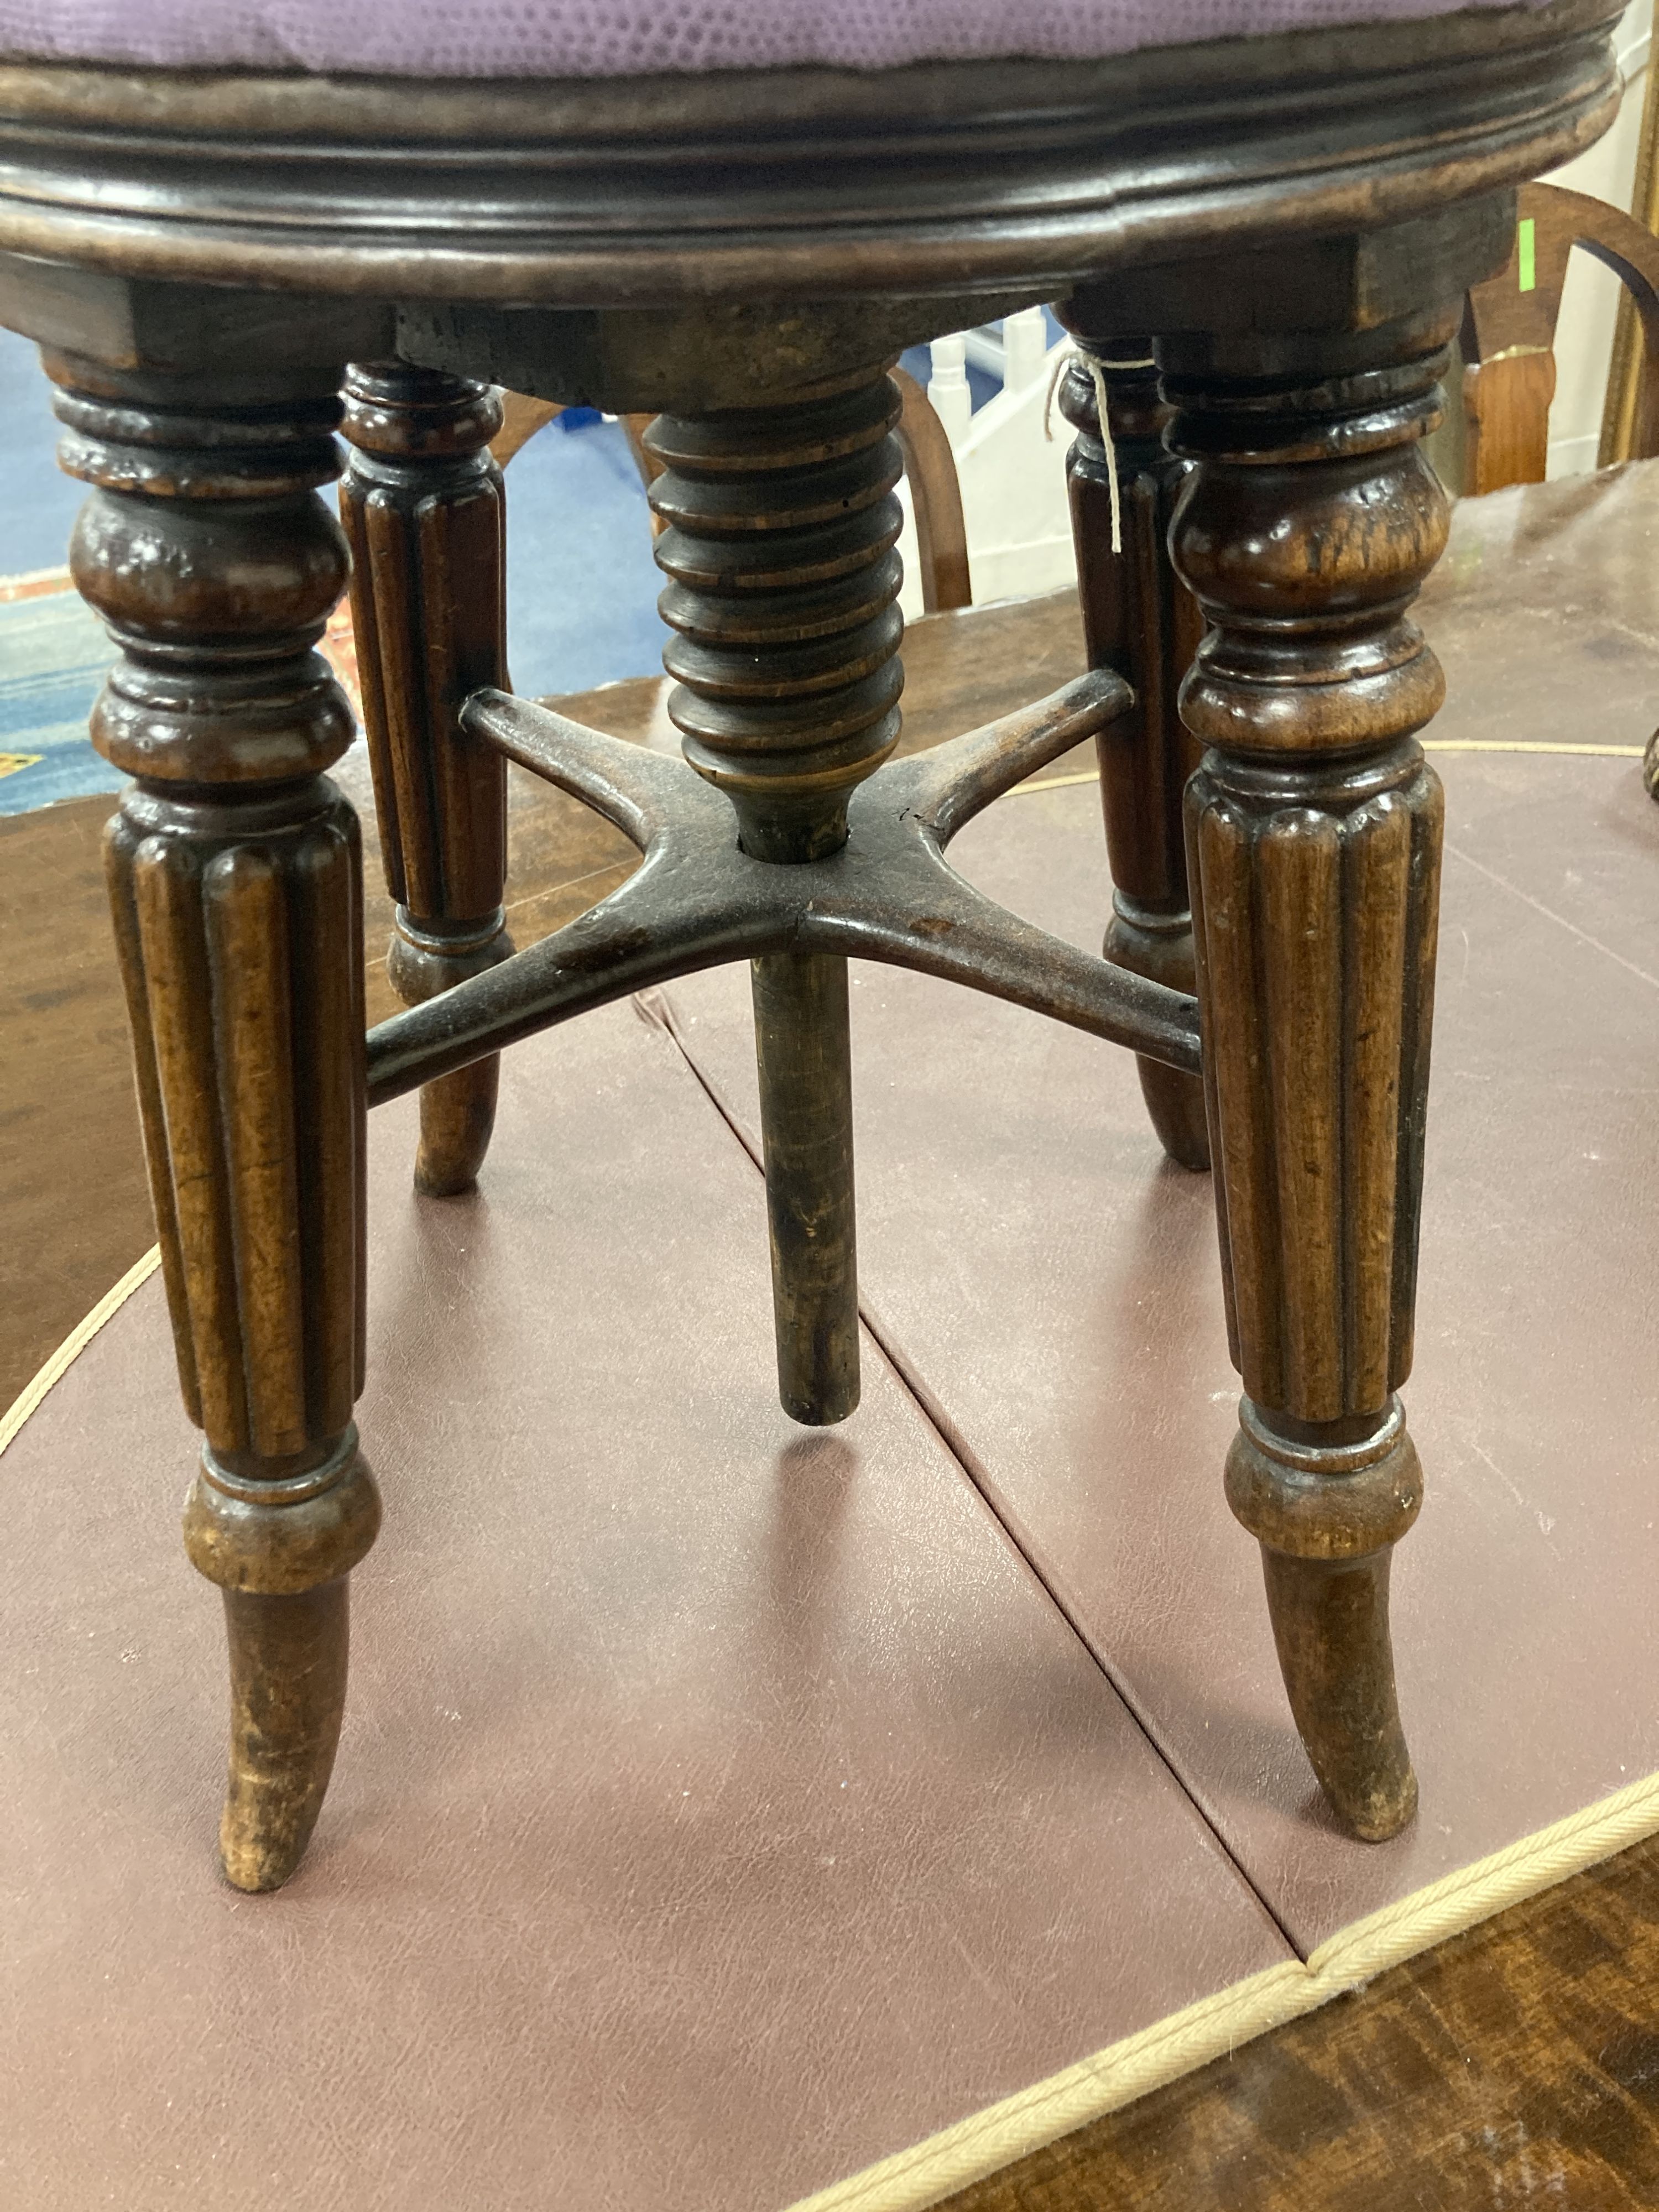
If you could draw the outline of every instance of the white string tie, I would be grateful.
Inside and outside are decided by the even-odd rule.
[[[1099,436],[1106,463],[1111,521],[1111,550],[1115,556],[1122,553],[1121,492],[1115,444],[1110,428],[1105,371],[1142,369],[1157,366],[1153,358],[1131,361],[1107,360],[1075,347],[1061,352],[1052,372],[1045,400],[1043,426],[1045,441],[1053,442],[1052,417],[1054,399],[1061,375],[1073,361],[1079,362],[1091,375],[1097,398]]]

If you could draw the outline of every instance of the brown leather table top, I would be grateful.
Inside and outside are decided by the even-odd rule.
[[[386,1532],[356,1581],[353,1695],[334,1788],[306,1867],[276,1897],[249,1900],[219,1883],[212,1858],[224,1692],[217,1602],[183,1560],[176,1521],[191,1456],[155,1278],[94,1340],[0,1462],[9,1539],[0,1557],[0,2204],[34,2212],[344,2206],[356,2212],[775,2209],[1288,1953],[1281,1937],[909,1395],[869,1346],[864,1406],[841,1432],[798,1431],[775,1405],[761,1182],[664,1031],[623,1006],[512,1054],[485,1194],[440,1204],[409,1194],[412,1113],[391,1108],[373,1122],[371,1376],[361,1425],[388,1502]]]
[[[840,1433],[793,1431],[774,1404],[759,1179],[660,1024],[621,1006],[514,1050],[483,1196],[438,1205],[410,1195],[410,1109],[374,1119],[370,1386],[361,1414],[389,1519],[359,1582],[353,1700],[336,1784],[307,1867],[276,1898],[238,1898],[212,1871],[224,1684],[216,1602],[184,1563],[175,1518],[191,1458],[153,1281],[97,1337],[0,1462],[9,1534],[1,1558],[0,2203],[35,2212],[345,2204],[354,2212],[776,2208],[1290,1953],[1256,1889],[1304,1950],[1360,1913],[1659,1766],[1654,1111],[1659,823],[1629,761],[1446,753],[1451,814],[1418,1366],[1408,1395],[1429,1502],[1396,1566],[1402,1699],[1424,1778],[1422,1819],[1393,1846],[1355,1846],[1326,1826],[1281,1703],[1252,1547],[1225,1512],[1219,1467],[1233,1420],[1207,1183],[1160,1165],[1125,1058],[1068,1032],[917,979],[855,970],[863,1264],[869,1306],[904,1376],[867,1346],[865,1406]],[[1659,715],[1650,597],[1659,476],[1640,472],[1466,507],[1427,619],[1453,678],[1443,738],[1636,744]],[[1108,896],[1093,791],[1077,786],[1009,799],[959,842],[965,872],[1052,926],[1097,943]],[[739,974],[668,994],[689,1049],[740,1107],[752,1082]]]

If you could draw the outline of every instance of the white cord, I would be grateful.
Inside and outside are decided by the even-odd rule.
[[[1091,376],[1097,398],[1099,436],[1106,463],[1111,521],[1111,550],[1115,556],[1122,554],[1121,494],[1115,444],[1110,428],[1105,370],[1142,369],[1156,366],[1154,360],[1115,361],[1097,356],[1081,348],[1073,347],[1060,354],[1052,374],[1045,402],[1043,424],[1045,441],[1053,442],[1052,419],[1054,402],[1061,374],[1073,361],[1079,362]]]

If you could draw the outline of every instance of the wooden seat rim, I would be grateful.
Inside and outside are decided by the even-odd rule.
[[[1565,160],[1599,136],[1618,97],[1607,0],[1554,0],[1549,4],[1156,50],[1090,64],[953,62],[877,73],[811,70],[514,84],[103,70],[18,62],[0,65],[0,251],[153,277],[385,298],[638,307],[1029,286],[1037,298],[1108,270],[1256,247],[1291,235],[1368,230],[1510,185]]]

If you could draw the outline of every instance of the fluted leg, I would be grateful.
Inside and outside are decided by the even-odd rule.
[[[1441,789],[1415,738],[1443,698],[1443,678],[1407,610],[1446,540],[1447,505],[1418,441],[1437,417],[1449,316],[1348,338],[1255,343],[1236,375],[1222,341],[1164,349],[1173,449],[1194,464],[1174,515],[1174,558],[1212,624],[1182,694],[1188,726],[1209,749],[1187,796],[1206,1072],[1232,1347],[1246,1395],[1226,1476],[1232,1510],[1262,1544],[1277,1644],[1294,1716],[1318,1778],[1344,1822],[1368,1840],[1392,1836],[1412,1817],[1417,1789],[1397,1714],[1388,1623],[1389,1552],[1419,1512],[1421,1473],[1396,1392],[1409,1373],[1442,830]]]
[[[110,624],[122,655],[93,714],[93,739],[107,759],[135,777],[108,831],[106,858],[168,1299],[185,1403],[206,1441],[185,1516],[189,1556],[225,1592],[233,1687],[232,1754],[221,1846],[227,1875],[245,1890],[275,1888],[294,1871],[317,1817],[331,1768],[345,1689],[348,1574],[373,1543],[380,1505],[350,1417],[362,1380],[365,1094],[360,842],[352,811],[323,773],[350,742],[350,713],[314,646],[346,580],[346,547],[314,487],[337,473],[337,370],[239,379],[235,402],[222,402],[211,379],[115,374],[62,356],[52,361],[67,469],[93,484],[70,550],[76,586]]]
[[[492,388],[441,373],[390,362],[348,371],[343,426],[351,450],[340,507],[354,557],[351,605],[387,885],[398,908],[387,969],[404,1003],[416,1006],[507,957],[513,949],[501,908],[506,864],[505,766],[499,754],[469,739],[458,724],[459,708],[472,690],[505,684],[503,501],[501,473],[487,447],[502,417]],[[493,1132],[500,1065],[494,1055],[423,1088],[416,1186],[428,1195],[451,1195],[473,1187]]]
[[[1067,458],[1067,471],[1086,646],[1091,667],[1113,669],[1127,677],[1137,692],[1137,709],[1096,738],[1115,908],[1103,946],[1107,957],[1138,974],[1190,994],[1194,988],[1194,962],[1182,813],[1182,792],[1200,756],[1178,711],[1179,685],[1203,632],[1203,618],[1170,563],[1169,522],[1185,468],[1162,443],[1169,411],[1161,403],[1149,338],[1104,330],[1086,310],[1067,316],[1090,361],[1073,360],[1061,387],[1060,410],[1079,432]],[[1151,1120],[1167,1154],[1184,1166],[1202,1170],[1211,1164],[1203,1091],[1200,1080],[1142,1056],[1136,1064]],[[1117,550],[1114,550],[1112,473],[1100,434],[1098,390],[1091,362],[1106,394],[1117,483]]]
[[[900,397],[890,377],[867,373],[833,391],[787,405],[654,422],[645,444],[664,469],[649,495],[665,527],[655,554],[671,581],[659,605],[675,636],[664,663],[678,684],[668,703],[690,765],[732,799],[742,848],[754,859],[783,866],[822,860],[846,844],[849,795],[890,754],[899,733],[898,501]],[[850,1074],[844,959],[785,953],[755,963],[754,991],[771,1237],[781,1400],[793,1419],[814,1425],[842,1420],[858,1403],[859,1382]]]

